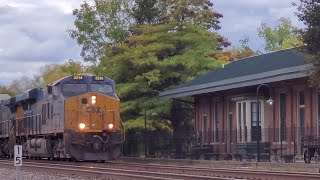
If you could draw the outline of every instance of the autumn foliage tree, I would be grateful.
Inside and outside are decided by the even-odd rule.
[[[158,116],[153,118],[158,120],[148,124],[148,130],[167,129],[167,121],[171,121],[171,127],[174,133],[176,148],[177,152],[181,152],[182,145],[183,141],[181,136],[184,131],[190,130],[189,125],[193,116],[192,107],[188,104],[184,104],[177,101],[158,101],[156,97],[159,91],[163,91],[167,89],[192,79],[208,71],[221,66],[222,62],[217,59],[217,54],[221,53],[221,48],[230,44],[220,35],[215,30],[220,29],[218,19],[222,16],[213,11],[208,1],[179,1],[166,1],[166,5],[168,14],[164,14],[161,23],[151,25],[147,24],[137,26],[132,29],[132,35],[127,38],[125,42],[113,47],[106,51],[105,57],[101,59],[101,63],[99,67],[99,72],[106,74],[117,82],[118,92],[122,102],[121,106],[122,118],[126,120],[126,126],[133,128],[143,128],[143,111],[145,107],[145,102],[151,101],[153,105],[148,105],[148,109],[153,109],[158,112]],[[151,119],[151,110],[148,115]]]
[[[300,21],[302,21],[306,27],[300,30],[300,33],[302,37],[303,42],[305,45],[305,49],[304,47],[303,51],[306,55],[309,61],[313,66],[309,69],[311,73],[310,78],[311,85],[315,87],[320,88],[320,32],[320,1],[318,0],[300,0],[300,5],[294,4],[296,6],[298,11],[296,13]]]
[[[240,59],[252,56],[257,55],[261,52],[257,51],[254,51],[254,50],[250,48],[249,43],[249,38],[247,37],[238,41],[241,43],[240,47],[236,47],[236,46],[233,47],[229,50],[224,53],[225,54],[228,56],[228,60],[230,61],[234,61]]]
[[[70,75],[82,73],[88,73],[92,72],[93,66],[83,66],[81,62],[73,60],[70,60],[62,64],[49,64],[42,67],[39,74],[35,74],[31,77],[24,76],[20,78],[13,80],[10,84],[6,86],[1,86],[0,84],[0,93],[4,93],[8,94],[12,96],[16,95],[30,89],[35,88],[42,88],[63,77]]]
[[[298,47],[303,45],[301,38],[301,37],[298,32],[298,28],[292,25],[291,19],[287,18],[280,18],[278,21],[279,24],[275,27],[271,27],[264,23],[261,24],[261,27],[258,28],[258,33],[260,37],[264,39],[266,43],[265,50],[269,52],[271,51],[275,51],[288,48],[294,47]]]
[[[193,114],[192,105],[174,101],[159,101],[157,97],[159,92],[183,83],[218,67],[223,63],[228,63],[228,59],[222,54],[222,48],[229,46],[229,42],[216,31],[220,28],[220,19],[222,15],[213,10],[213,2],[206,0],[133,0],[131,5],[119,16],[128,20],[125,26],[119,25],[120,30],[116,37],[124,37],[118,41],[114,41],[113,34],[105,34],[114,28],[109,25],[111,21],[122,22],[118,17],[109,17],[112,12],[118,12],[117,5],[114,11],[109,8],[97,8],[102,4],[114,2],[123,3],[115,0],[101,0],[92,5],[82,4],[80,9],[74,11],[76,28],[69,31],[72,38],[76,39],[86,52],[94,56],[94,52],[100,50],[97,62],[97,66],[94,70],[94,74],[106,75],[115,80],[118,94],[121,100],[121,116],[125,123],[125,127],[130,131],[139,131],[144,129],[144,109],[147,108],[147,131],[173,131],[175,139],[177,151],[181,151],[183,141],[179,139],[179,133],[190,130]],[[99,44],[101,38],[109,41]],[[151,116],[155,110],[158,116]],[[88,35],[86,29],[92,29]],[[86,47],[86,41],[91,45]],[[149,121],[153,118],[157,121]],[[100,18],[106,16],[110,18]]]

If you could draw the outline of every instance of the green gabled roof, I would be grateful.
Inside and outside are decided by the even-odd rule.
[[[170,90],[160,93],[160,98],[166,98],[181,97],[187,95],[192,95],[229,89],[246,86],[245,82],[255,80],[256,78],[256,84],[260,84],[265,78],[272,77],[277,81],[286,79],[282,76],[285,75],[287,79],[301,77],[306,75],[306,73],[301,71],[305,70],[307,63],[303,55],[298,48],[292,48],[260,55],[237,60],[223,67],[214,70],[206,74],[179,86],[175,87],[174,89]],[[252,82],[246,85],[255,85]],[[271,79],[266,82],[273,82]],[[227,85],[230,87],[222,88]],[[274,78],[280,76],[283,78]],[[290,77],[287,75],[291,75]],[[209,90],[211,87],[211,91]],[[203,90],[207,89],[207,91]]]

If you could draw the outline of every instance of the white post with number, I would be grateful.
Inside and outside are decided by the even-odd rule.
[[[15,145],[14,148],[14,166],[16,166],[16,180],[21,180],[20,168],[22,165],[22,145]]]

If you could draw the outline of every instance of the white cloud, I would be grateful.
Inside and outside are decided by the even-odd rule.
[[[58,1],[43,1],[43,4],[47,6],[54,7],[58,9],[64,13],[65,14],[71,14],[73,9],[78,8],[83,1],[75,0],[60,0]]]
[[[22,1],[14,0],[0,1],[0,71],[0,83],[7,83],[14,79],[24,76],[31,76],[38,73],[40,68],[46,64],[53,63],[62,63],[69,59],[79,59],[80,49],[74,40],[70,38],[66,30],[74,27],[73,24],[74,18],[71,13],[73,8],[78,8],[83,1],[76,0],[68,1],[48,1],[50,0],[42,1],[28,0]]]
[[[79,7],[84,0],[60,0],[56,1],[48,0],[0,0],[0,84],[7,83],[16,78],[24,76],[31,76],[39,72],[40,67],[46,64],[64,62],[69,59],[79,59],[80,48],[75,41],[70,38],[66,31],[74,27],[73,22],[72,10]],[[301,25],[293,13],[295,9],[291,4],[292,1],[297,2],[300,0],[218,0],[214,1],[214,8],[224,16],[221,20],[222,29],[220,31],[225,37],[229,38],[234,45],[238,45],[238,40],[246,36],[250,37],[250,45],[257,49],[263,49],[263,41],[257,36],[257,29],[263,21],[270,25],[274,25],[277,19],[284,16],[292,18],[295,25]]]
[[[296,8],[292,6],[292,2],[299,2],[299,0],[258,0],[254,1],[250,0],[230,0],[226,1],[220,0],[215,2],[214,9],[223,15],[221,22],[222,28],[219,32],[229,39],[233,45],[239,45],[239,40],[247,36],[250,38],[250,45],[255,49],[263,50],[264,46],[264,42],[258,35],[257,28],[259,28],[262,22],[264,22],[271,26],[275,25],[278,19],[282,17],[287,17],[291,18],[294,25],[301,27],[302,23],[298,21],[298,19],[295,15]]]
[[[289,4],[290,6],[292,2],[298,2],[298,0],[216,0],[215,2],[214,0],[214,5],[217,5],[222,6],[226,8],[244,8],[263,9],[273,7],[283,8],[284,7],[288,7]]]

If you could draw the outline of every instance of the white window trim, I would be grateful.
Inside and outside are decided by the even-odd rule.
[[[236,110],[236,114],[237,126],[236,128],[239,132],[239,113],[238,104],[241,103],[241,112],[243,108],[243,103],[246,103],[246,117],[247,135],[247,141],[245,141],[244,130],[244,126],[242,117],[241,115],[241,123],[243,124],[242,128],[243,128],[242,132],[243,130],[242,136],[243,134],[242,140],[241,142],[239,141],[239,137],[237,136],[237,143],[241,143],[247,142],[254,142],[252,141],[251,140],[252,121],[251,114],[251,102],[255,103],[258,101],[255,99],[249,99],[251,100],[240,101],[236,101],[236,106],[237,106]],[[262,136],[261,142],[262,142],[266,141],[262,138],[267,136],[265,136],[265,131],[262,130],[267,127],[265,127],[264,108],[265,108],[264,104],[265,99],[260,99],[259,101],[261,105],[260,106],[259,111],[261,119],[260,118],[261,134],[261,138]],[[237,131],[237,134],[238,136],[239,134]],[[242,113],[240,114],[242,115]]]

